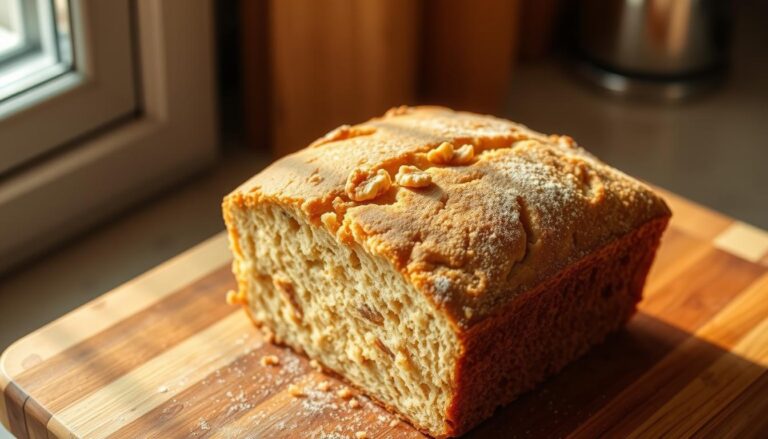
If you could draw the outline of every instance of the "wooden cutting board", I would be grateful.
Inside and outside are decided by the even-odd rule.
[[[225,236],[221,234],[16,342],[0,359],[0,419],[17,437],[307,437],[353,437],[359,431],[370,437],[420,437],[419,433],[360,395],[358,409],[334,393],[343,384],[312,369],[305,358],[264,341],[240,309],[225,305],[224,293],[234,286]],[[654,266],[639,313],[628,326],[555,377],[503,409],[468,435],[472,437],[665,437],[698,436],[768,437],[768,233],[667,194],[674,216]],[[280,365],[264,366],[259,360],[266,355],[277,355]],[[292,382],[304,389],[305,396],[293,396],[287,389]],[[320,381],[331,382],[330,392],[316,389]]]

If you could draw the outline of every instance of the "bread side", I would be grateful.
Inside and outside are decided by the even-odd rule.
[[[342,244],[321,225],[312,224],[303,212],[280,204],[270,203],[251,205],[242,198],[230,197],[224,205],[235,255],[233,266],[241,291],[247,292],[249,311],[254,321],[268,326],[275,334],[276,340],[310,356],[402,414],[423,430],[437,432],[444,430],[444,416],[452,399],[455,365],[460,344],[446,319],[434,318],[434,308],[412,285],[383,258],[369,254],[358,246]]]
[[[637,303],[641,300],[644,283],[659,244],[660,238],[667,224],[666,217],[647,223],[629,234],[588,255],[522,295],[461,335],[462,354],[457,364],[455,391],[446,419],[450,420],[450,435],[461,434],[491,415],[500,406],[511,402],[518,396],[562,369],[612,332],[622,327],[635,313]]]
[[[505,120],[433,107],[395,109],[382,118],[335,130],[303,150],[278,161],[224,198],[224,212],[235,257],[234,270],[255,322],[272,327],[280,340],[318,360],[433,435],[442,436],[463,432],[497,407],[564,365],[621,324],[632,314],[661,233],[670,214],[664,202],[645,186],[595,159],[566,136],[546,136]],[[596,255],[628,253],[635,246],[639,263],[608,265]],[[541,340],[522,339],[516,332],[519,324],[541,325],[527,328]],[[630,286],[611,280],[624,277],[639,280]],[[541,349],[531,354],[528,342]],[[599,274],[582,280],[587,271]],[[536,303],[553,304],[550,310]]]

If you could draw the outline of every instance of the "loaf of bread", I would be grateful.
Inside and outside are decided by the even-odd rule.
[[[240,289],[235,295],[256,323],[272,329],[277,341],[305,353],[423,431],[437,437],[458,436],[589,349],[632,317],[670,212],[663,200],[641,183],[597,160],[567,136],[543,135],[506,120],[436,107],[399,108],[362,124],[337,128],[300,151],[277,161],[224,198],[223,211],[234,256],[233,269]]]

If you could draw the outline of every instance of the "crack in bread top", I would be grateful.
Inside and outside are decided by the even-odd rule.
[[[664,202],[643,184],[600,162],[566,136],[547,136],[510,121],[437,107],[401,108],[386,115],[355,126],[335,130],[303,150],[280,159],[229,195],[236,201],[247,203],[274,202],[298,207],[317,225],[325,224],[342,242],[361,245],[368,251],[386,258],[458,326],[465,328],[483,319],[502,305],[591,252],[647,222],[670,214]],[[393,179],[402,165],[415,166],[430,174],[432,184],[416,189],[395,185],[375,199],[357,202],[349,199],[344,189],[348,176],[356,169],[385,170]],[[446,141],[456,146],[473,145],[474,159],[465,165],[432,163],[426,156]],[[330,212],[337,215],[332,229],[319,217]]]

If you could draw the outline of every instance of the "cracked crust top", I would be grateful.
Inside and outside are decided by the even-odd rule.
[[[646,186],[597,160],[566,136],[546,136],[506,120],[436,107],[399,108],[360,125],[339,127],[301,151],[280,159],[227,196],[229,202],[252,204],[270,201],[295,206],[347,243],[357,243],[370,252],[386,257],[420,290],[459,327],[466,329],[512,299],[576,260],[653,219],[670,216],[668,206]],[[372,175],[383,169],[393,180],[402,165],[413,166],[429,174],[432,183],[421,187],[408,187],[394,183],[372,199],[353,201],[345,190],[350,175],[363,169]],[[454,160],[430,160],[430,152],[447,142],[459,150],[467,144],[462,156],[453,155]]]

